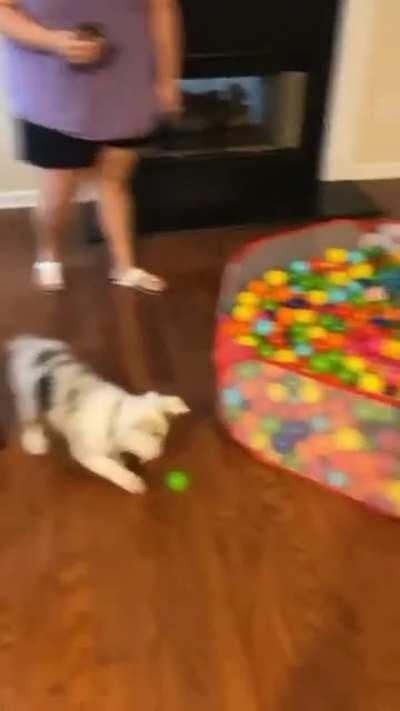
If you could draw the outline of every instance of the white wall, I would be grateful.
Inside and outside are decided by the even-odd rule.
[[[340,35],[337,42],[336,63],[331,90],[330,108],[328,112],[325,148],[321,164],[321,177],[326,180],[387,178],[400,177],[400,80],[399,76],[400,60],[400,0],[344,0],[344,10]],[[5,97],[1,92],[0,80],[0,207],[13,200],[17,204],[32,200],[36,183],[34,173],[28,168],[17,164],[13,157],[13,134],[11,123],[7,117]]]
[[[326,180],[400,178],[400,80],[399,76],[400,58],[400,0],[347,0],[344,13],[336,60],[336,68],[331,90],[331,102],[328,117],[325,150],[321,167],[321,176]]]

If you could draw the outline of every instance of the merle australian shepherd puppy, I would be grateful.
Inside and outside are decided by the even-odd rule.
[[[189,412],[188,408],[179,397],[170,397],[151,392],[140,396],[135,396],[104,380],[87,366],[76,359],[68,346],[63,342],[22,335],[8,344],[9,361],[8,366],[9,383],[15,397],[17,414],[21,430],[21,440],[23,448],[32,455],[42,455],[48,451],[49,443],[46,433],[47,425],[65,437],[72,457],[93,473],[132,493],[144,493],[145,485],[142,479],[125,467],[122,457],[123,453],[132,453],[142,462],[153,460],[162,454],[171,418]]]

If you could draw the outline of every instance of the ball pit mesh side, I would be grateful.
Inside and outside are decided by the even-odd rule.
[[[389,402],[334,385],[322,382],[312,376],[299,373],[292,369],[255,358],[252,349],[228,341],[224,336],[222,326],[238,292],[252,279],[258,278],[263,271],[283,266],[292,259],[306,259],[312,256],[321,256],[326,248],[333,245],[350,249],[356,248],[360,237],[365,231],[364,225],[348,220],[340,220],[290,231],[252,243],[246,247],[227,264],[223,277],[218,307],[214,356],[217,376],[218,408],[220,417],[232,438],[265,464],[273,464],[319,483],[389,515],[400,516],[400,410],[397,402]],[[316,429],[310,445],[305,436],[313,425]],[[298,436],[295,448],[288,445]]]

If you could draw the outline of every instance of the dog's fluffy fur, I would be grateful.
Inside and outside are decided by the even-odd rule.
[[[87,469],[132,493],[142,493],[145,489],[144,481],[125,467],[121,455],[125,453],[132,453],[142,462],[153,460],[161,455],[169,428],[169,418],[189,412],[181,398],[163,396],[156,393],[148,393],[142,396],[130,395],[120,388],[103,380],[90,369],[76,359],[67,345],[63,342],[27,336],[22,336],[8,343],[9,360],[8,365],[9,382],[15,397],[17,413],[21,429],[21,440],[23,448],[32,455],[40,455],[47,452],[49,447],[45,424],[49,425],[66,439],[72,456]]]

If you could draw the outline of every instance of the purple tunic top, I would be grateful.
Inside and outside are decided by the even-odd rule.
[[[20,6],[36,19],[47,26],[57,29],[71,29],[82,22],[103,25],[110,47],[109,59],[95,67],[72,67],[61,57],[27,48],[8,40],[6,56],[9,93],[13,112],[16,116],[46,127],[56,129],[69,135],[81,137],[90,140],[109,140],[144,136],[154,128],[156,117],[156,104],[153,92],[151,43],[148,26],[147,0],[21,0]]]

